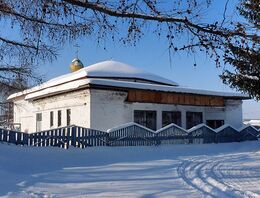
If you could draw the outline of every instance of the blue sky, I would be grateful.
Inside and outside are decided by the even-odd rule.
[[[206,57],[203,53],[199,53],[189,56],[185,53],[176,54],[170,58],[168,53],[166,40],[162,38],[160,39],[148,32],[135,47],[131,46],[125,46],[121,43],[117,43],[107,40],[105,44],[103,43],[98,45],[94,38],[81,39],[76,42],[65,44],[59,52],[58,59],[50,63],[41,64],[39,68],[40,73],[44,74],[46,80],[64,74],[69,73],[69,66],[72,60],[76,55],[76,49],[73,45],[77,43],[80,47],[79,52],[79,57],[85,66],[106,60],[114,60],[123,62],[132,65],[173,80],[184,86],[200,89],[206,89],[210,90],[234,92],[236,90],[232,90],[227,86],[222,83],[218,76],[222,72],[223,68],[216,68],[213,61]],[[260,103],[253,100],[245,101],[244,102],[243,108],[244,118],[260,118]],[[222,16],[225,2],[224,0],[218,0],[210,9],[210,14],[206,14],[207,20],[212,20],[216,17]],[[230,13],[234,14],[232,4],[237,1],[231,0],[229,4]],[[197,67],[193,66],[195,59],[196,61]]]

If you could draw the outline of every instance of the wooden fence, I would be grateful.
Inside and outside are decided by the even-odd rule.
[[[94,146],[144,146],[168,144],[193,144],[212,143],[237,142],[251,140],[258,140],[260,137],[260,130],[250,126],[243,127],[242,129],[238,130],[229,125],[225,125],[215,130],[203,124],[198,125],[188,130],[186,130],[174,124],[171,124],[159,130],[155,131],[134,123],[130,123],[111,129],[106,132],[72,125],[66,127],[53,129],[29,134],[21,132],[0,128],[0,142],[5,142],[18,145],[39,146],[41,147],[52,146],[67,148],[71,146],[82,148]]]

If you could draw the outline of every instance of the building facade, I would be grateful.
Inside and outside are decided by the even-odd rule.
[[[9,96],[9,100],[14,102],[14,123],[21,123],[21,131],[32,132],[71,125],[76,125],[92,129],[105,130],[130,122],[135,122],[154,130],[157,130],[169,124],[174,123],[184,128],[188,129],[200,123],[204,123],[213,128],[217,128],[225,124],[229,124],[237,128],[242,127],[242,99],[248,99],[248,96],[235,93],[226,93],[183,88],[174,82],[155,75],[121,63],[113,61],[106,61],[86,67],[67,75],[56,78],[36,87]]]

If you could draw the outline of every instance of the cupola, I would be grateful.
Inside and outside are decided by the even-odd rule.
[[[71,72],[74,72],[79,70],[83,68],[84,66],[82,62],[77,58],[75,58],[74,60],[73,58],[71,65],[70,63],[70,68]]]

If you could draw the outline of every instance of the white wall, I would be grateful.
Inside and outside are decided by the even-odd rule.
[[[32,104],[31,104],[27,101],[24,100],[24,98],[19,98],[19,100],[15,101],[14,102],[14,123],[18,123],[21,124],[21,131],[26,132],[32,132],[34,129],[35,131],[35,126],[33,110]]]
[[[89,119],[90,111],[90,103],[89,90],[83,90],[81,91],[71,92],[71,93],[59,95],[33,101],[26,101],[22,99],[16,101],[14,107],[15,114],[14,115],[14,122],[21,123],[21,131],[25,131],[30,133],[36,131],[36,113],[42,113],[42,130],[50,129],[50,112],[53,111],[54,113],[54,124],[52,128],[58,128],[58,110],[62,111],[62,123],[61,127],[66,126],[67,122],[66,115],[66,110],[71,108],[71,124],[75,124],[79,126],[90,127],[90,117]]]
[[[157,112],[157,129],[160,129],[162,126],[162,111],[181,111],[182,117],[182,127],[186,128],[186,111],[199,112],[203,112],[203,122],[206,123],[206,120],[224,120],[225,125],[226,123],[238,128],[242,126],[242,102],[239,100],[228,100],[225,107],[207,107],[197,106],[175,105],[162,104],[148,103],[131,103],[125,102],[127,98],[127,93],[119,91],[99,90],[91,89],[91,128],[102,130],[106,130],[128,122],[133,122],[134,118],[134,110],[152,110]]]
[[[53,128],[57,128],[57,114],[58,110],[62,110],[62,126],[66,126],[66,109],[71,109],[71,124],[101,130],[106,130],[128,122],[133,122],[134,118],[134,110],[152,110],[157,112],[157,129],[162,128],[162,111],[181,111],[182,115],[182,127],[186,128],[186,111],[199,112],[203,112],[203,122],[206,123],[206,120],[224,120],[225,124],[229,124],[238,128],[242,126],[242,102],[238,100],[226,100],[226,107],[209,107],[195,106],[173,105],[163,104],[141,103],[133,103],[125,102],[127,98],[127,92],[121,91],[99,90],[97,89],[85,90],[77,91],[50,97],[33,101],[26,101],[21,98],[15,102],[14,111],[15,109],[14,120],[15,123],[21,123],[21,131],[35,132],[36,128],[36,113],[42,113],[43,120],[42,123],[42,130],[46,130],[50,128],[50,111],[54,111],[54,124]]]
[[[119,125],[124,123],[131,122],[132,120],[132,104],[123,102],[125,101],[127,96],[127,92],[115,91],[111,91],[101,90],[91,89],[90,94],[91,92],[91,108],[90,106],[91,112],[90,110],[91,116],[91,122],[90,127],[94,129],[105,130]]]
[[[225,104],[226,104],[226,110],[225,119],[227,124],[230,124],[236,128],[241,128],[243,123],[242,106],[242,101],[238,100],[227,100]]]

